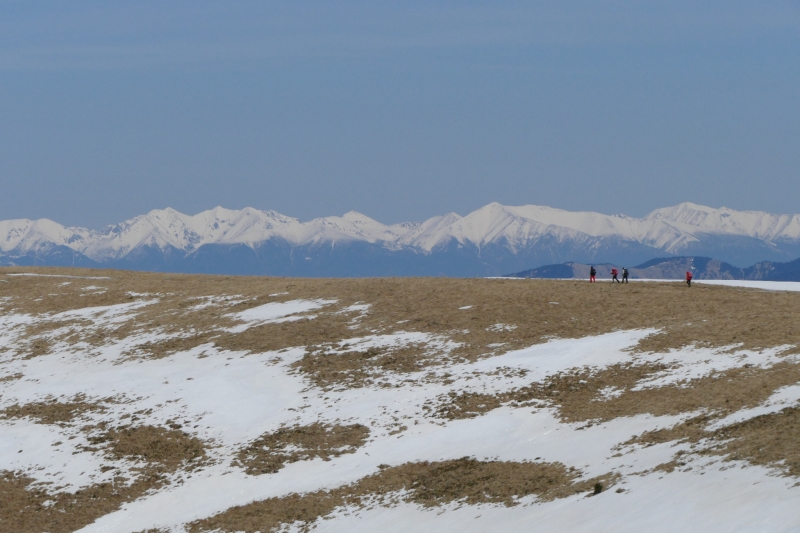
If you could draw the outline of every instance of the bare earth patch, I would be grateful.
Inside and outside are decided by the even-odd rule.
[[[485,504],[517,505],[519,498],[535,494],[542,502],[579,493],[593,493],[613,485],[615,478],[611,476],[579,481],[580,472],[557,463],[479,461],[468,457],[450,461],[409,463],[395,467],[385,467],[380,472],[347,486],[305,494],[293,494],[232,508],[213,517],[190,524],[188,530],[193,533],[216,531],[237,532],[275,531],[285,525],[301,522],[306,530],[317,520],[342,507],[359,507],[366,503],[392,506],[402,502],[415,503],[424,507],[435,507],[459,501],[468,505]]]
[[[94,452],[100,448],[115,459],[133,459],[145,463],[141,470],[151,476],[172,472],[182,467],[198,467],[206,456],[205,447],[202,441],[179,430],[147,425],[107,429],[88,438]]]
[[[324,346],[306,354],[301,360],[293,364],[294,368],[306,375],[317,386],[323,389],[355,387],[369,385],[385,385],[381,378],[388,375],[399,375],[416,373],[429,366],[439,366],[464,361],[463,358],[449,356],[449,352],[433,350],[426,346],[410,344],[399,348],[381,348],[371,347],[361,351],[351,350],[343,352],[328,352]]]
[[[101,483],[73,492],[51,491],[50,486],[12,472],[0,472],[0,530],[18,533],[70,533],[115,510],[124,503],[134,500],[147,492],[162,486],[168,481],[166,475],[181,469],[191,470],[199,467],[206,456],[202,442],[179,431],[150,426],[140,426],[111,429],[89,439],[96,451],[104,451],[111,457],[117,459],[131,459],[137,462],[134,479],[130,479],[120,474],[114,477],[113,482]],[[46,416],[53,416],[46,407]]]
[[[0,410],[0,419],[13,419],[28,418],[43,424],[62,424],[69,423],[84,413],[103,410],[102,404],[97,402],[87,402],[83,396],[77,396],[70,401],[62,402],[54,398],[47,401],[30,403],[22,405],[16,404]]]
[[[776,468],[789,475],[796,477],[800,476],[800,415],[800,409],[795,407],[785,409],[777,413],[764,415],[714,431],[714,438],[725,443],[713,450],[717,453],[724,454],[731,460],[745,460],[753,464],[769,466]]]
[[[121,478],[113,482],[97,484],[74,492],[49,492],[46,486],[12,472],[0,471],[0,530],[18,533],[71,533],[93,522],[99,517],[114,511],[122,504],[134,500],[148,491],[160,486],[159,480],[146,475],[130,484]]]
[[[148,303],[131,311],[129,321],[96,331],[64,333],[63,339],[51,333],[69,322],[35,326],[28,332],[27,357],[46,354],[57,340],[102,346],[110,336],[120,339],[140,331],[157,331],[170,338],[141,344],[131,355],[156,358],[211,342],[222,348],[255,352],[275,351],[294,346],[306,346],[308,359],[297,367],[319,386],[339,382],[352,387],[381,372],[410,373],[422,366],[441,365],[460,360],[471,360],[536,344],[555,337],[574,338],[605,333],[619,329],[658,328],[662,331],[641,341],[639,351],[663,351],[688,345],[725,346],[738,343],[742,348],[756,349],[786,344],[800,345],[800,329],[793,319],[800,311],[800,298],[793,294],[701,285],[688,289],[680,284],[636,283],[625,287],[576,281],[452,279],[299,279],[205,276],[109,271],[91,272],[111,279],[96,281],[106,292],[83,292],[80,282],[62,286],[63,278],[6,275],[7,283],[0,285],[0,297],[10,298],[4,305],[6,311],[38,314],[117,304]],[[402,353],[393,348],[378,349],[377,353],[354,352],[337,361],[326,355],[333,343],[373,334],[390,334],[401,331],[422,332],[447,338],[460,345],[443,359],[424,346],[410,346]],[[240,322],[230,314],[273,302],[285,302],[298,299],[324,299],[337,301],[300,320],[255,326],[237,334],[226,330]],[[36,269],[2,268],[0,272],[61,273],[79,275],[87,273],[77,269]],[[347,312],[349,307],[359,303],[369,305],[367,313]],[[369,360],[359,366],[359,358]]]
[[[800,448],[797,443],[800,438],[800,408],[790,407],[777,412],[763,415],[711,431],[707,429],[717,418],[704,415],[692,418],[671,428],[645,433],[627,443],[650,445],[668,442],[685,442],[692,444],[692,453],[707,455],[718,455],[730,460],[743,460],[755,465],[767,466],[785,475],[796,477],[800,476]],[[660,465],[661,469],[668,472],[686,464],[687,451],[679,451],[671,462]]]
[[[647,413],[658,416],[679,414],[704,409],[718,418],[740,409],[760,405],[778,388],[800,382],[800,363],[786,361],[767,368],[737,368],[672,385],[632,390],[636,384],[667,368],[661,364],[635,364],[614,365],[598,370],[588,369],[559,374],[528,386],[497,394],[469,393],[451,393],[425,406],[430,416],[449,420],[470,418],[484,414],[503,405],[520,406],[544,405],[556,407],[562,420],[566,422],[599,422],[621,417]],[[605,398],[603,392],[609,389],[617,391],[613,397]]]
[[[233,464],[244,468],[248,475],[267,474],[277,472],[286,464],[318,457],[326,461],[347,453],[352,453],[366,442],[369,435],[369,429],[361,424],[345,425],[332,425],[315,423],[310,425],[282,428],[275,432],[263,435],[239,452]]]

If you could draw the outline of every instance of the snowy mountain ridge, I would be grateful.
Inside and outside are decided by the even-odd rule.
[[[435,254],[451,247],[472,249],[479,257],[487,247],[507,255],[519,255],[546,247],[550,257],[576,261],[588,254],[596,254],[611,246],[637,250],[641,257],[647,256],[647,250],[669,254],[703,253],[708,240],[730,249],[732,244],[754,246],[759,250],[752,253],[768,253],[780,244],[800,245],[800,215],[778,215],[754,211],[736,211],[725,207],[717,209],[690,203],[655,210],[643,218],[587,212],[574,212],[543,206],[505,206],[498,203],[491,203],[465,216],[452,213],[431,218],[423,222],[386,225],[354,211],[342,215],[314,219],[306,222],[276,212],[253,209],[231,210],[219,207],[193,215],[186,215],[170,208],[156,210],[98,231],[64,226],[47,219],[0,221],[0,253],[9,256],[46,256],[52,249],[69,250],[100,264],[123,260],[134,252],[144,250],[171,251],[192,254],[205,245],[244,246],[254,250],[266,243],[282,243],[292,249],[300,247],[316,248],[359,243],[387,252],[402,251],[425,255]],[[788,259],[794,251],[782,251],[781,259]],[[759,256],[757,260],[777,258]],[[729,239],[722,244],[716,243],[720,239]],[[38,264],[50,264],[43,258]]]

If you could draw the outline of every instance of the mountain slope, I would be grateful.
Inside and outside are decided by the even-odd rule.
[[[686,271],[692,271],[694,278],[700,280],[751,280],[774,281],[800,281],[800,259],[789,262],[760,262],[746,268],[740,268],[721,261],[705,257],[683,256],[685,257],[657,258],[629,268],[630,279],[684,279]],[[569,263],[553,264],[509,274],[508,277],[529,278],[588,279],[591,264],[568,262]],[[600,278],[609,278],[611,268],[616,267],[621,270],[621,264],[594,264]]]
[[[19,533],[184,533],[296,531],[327,533],[422,531],[434,533],[562,531],[684,533],[800,530],[797,502],[800,478],[800,367],[799,284],[768,291],[700,284],[690,290],[676,283],[642,283],[619,287],[585,282],[495,279],[302,279],[190,276],[74,269],[7,268],[0,271],[0,494],[0,531]],[[783,283],[733,282],[768,289]]]
[[[762,261],[783,262],[800,256],[800,216],[714,209],[689,203],[656,210],[642,218],[586,212],[572,212],[541,206],[505,206],[493,202],[463,217],[455,213],[434,217],[423,222],[386,225],[356,212],[304,222],[275,212],[252,209],[230,210],[219,207],[191,216],[170,209],[156,210],[98,231],[66,227],[49,220],[11,220],[0,222],[0,264],[107,266],[130,269],[192,272],[324,276],[432,275],[459,276],[496,275],[538,265],[566,262],[611,262],[635,264],[660,256],[711,256],[740,267]]]

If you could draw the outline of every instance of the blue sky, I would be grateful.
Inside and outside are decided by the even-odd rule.
[[[632,1],[474,2],[208,2],[62,2],[8,1],[0,5],[0,219],[47,217],[68,225],[98,227],[168,205],[189,214],[216,206],[272,209],[304,219],[357,210],[384,222],[418,220],[451,211],[463,214],[492,201],[641,216],[655,208],[690,200],[710,206],[800,213],[800,4],[796,2],[636,2]]]

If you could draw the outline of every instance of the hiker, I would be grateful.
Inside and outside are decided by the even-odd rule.
[[[620,281],[618,278],[618,269],[616,268],[612,268],[611,272],[612,276],[612,282],[617,281],[615,282],[620,283]]]
[[[687,286],[691,287],[691,283],[693,276],[692,274],[689,270],[688,272],[687,270],[685,279],[687,283]]]
[[[623,267],[622,272],[622,282],[627,284],[628,283],[628,279],[629,273],[626,267]]]
[[[590,268],[590,283],[596,282],[596,279],[595,279],[597,271],[596,270],[594,266],[592,265]]]

